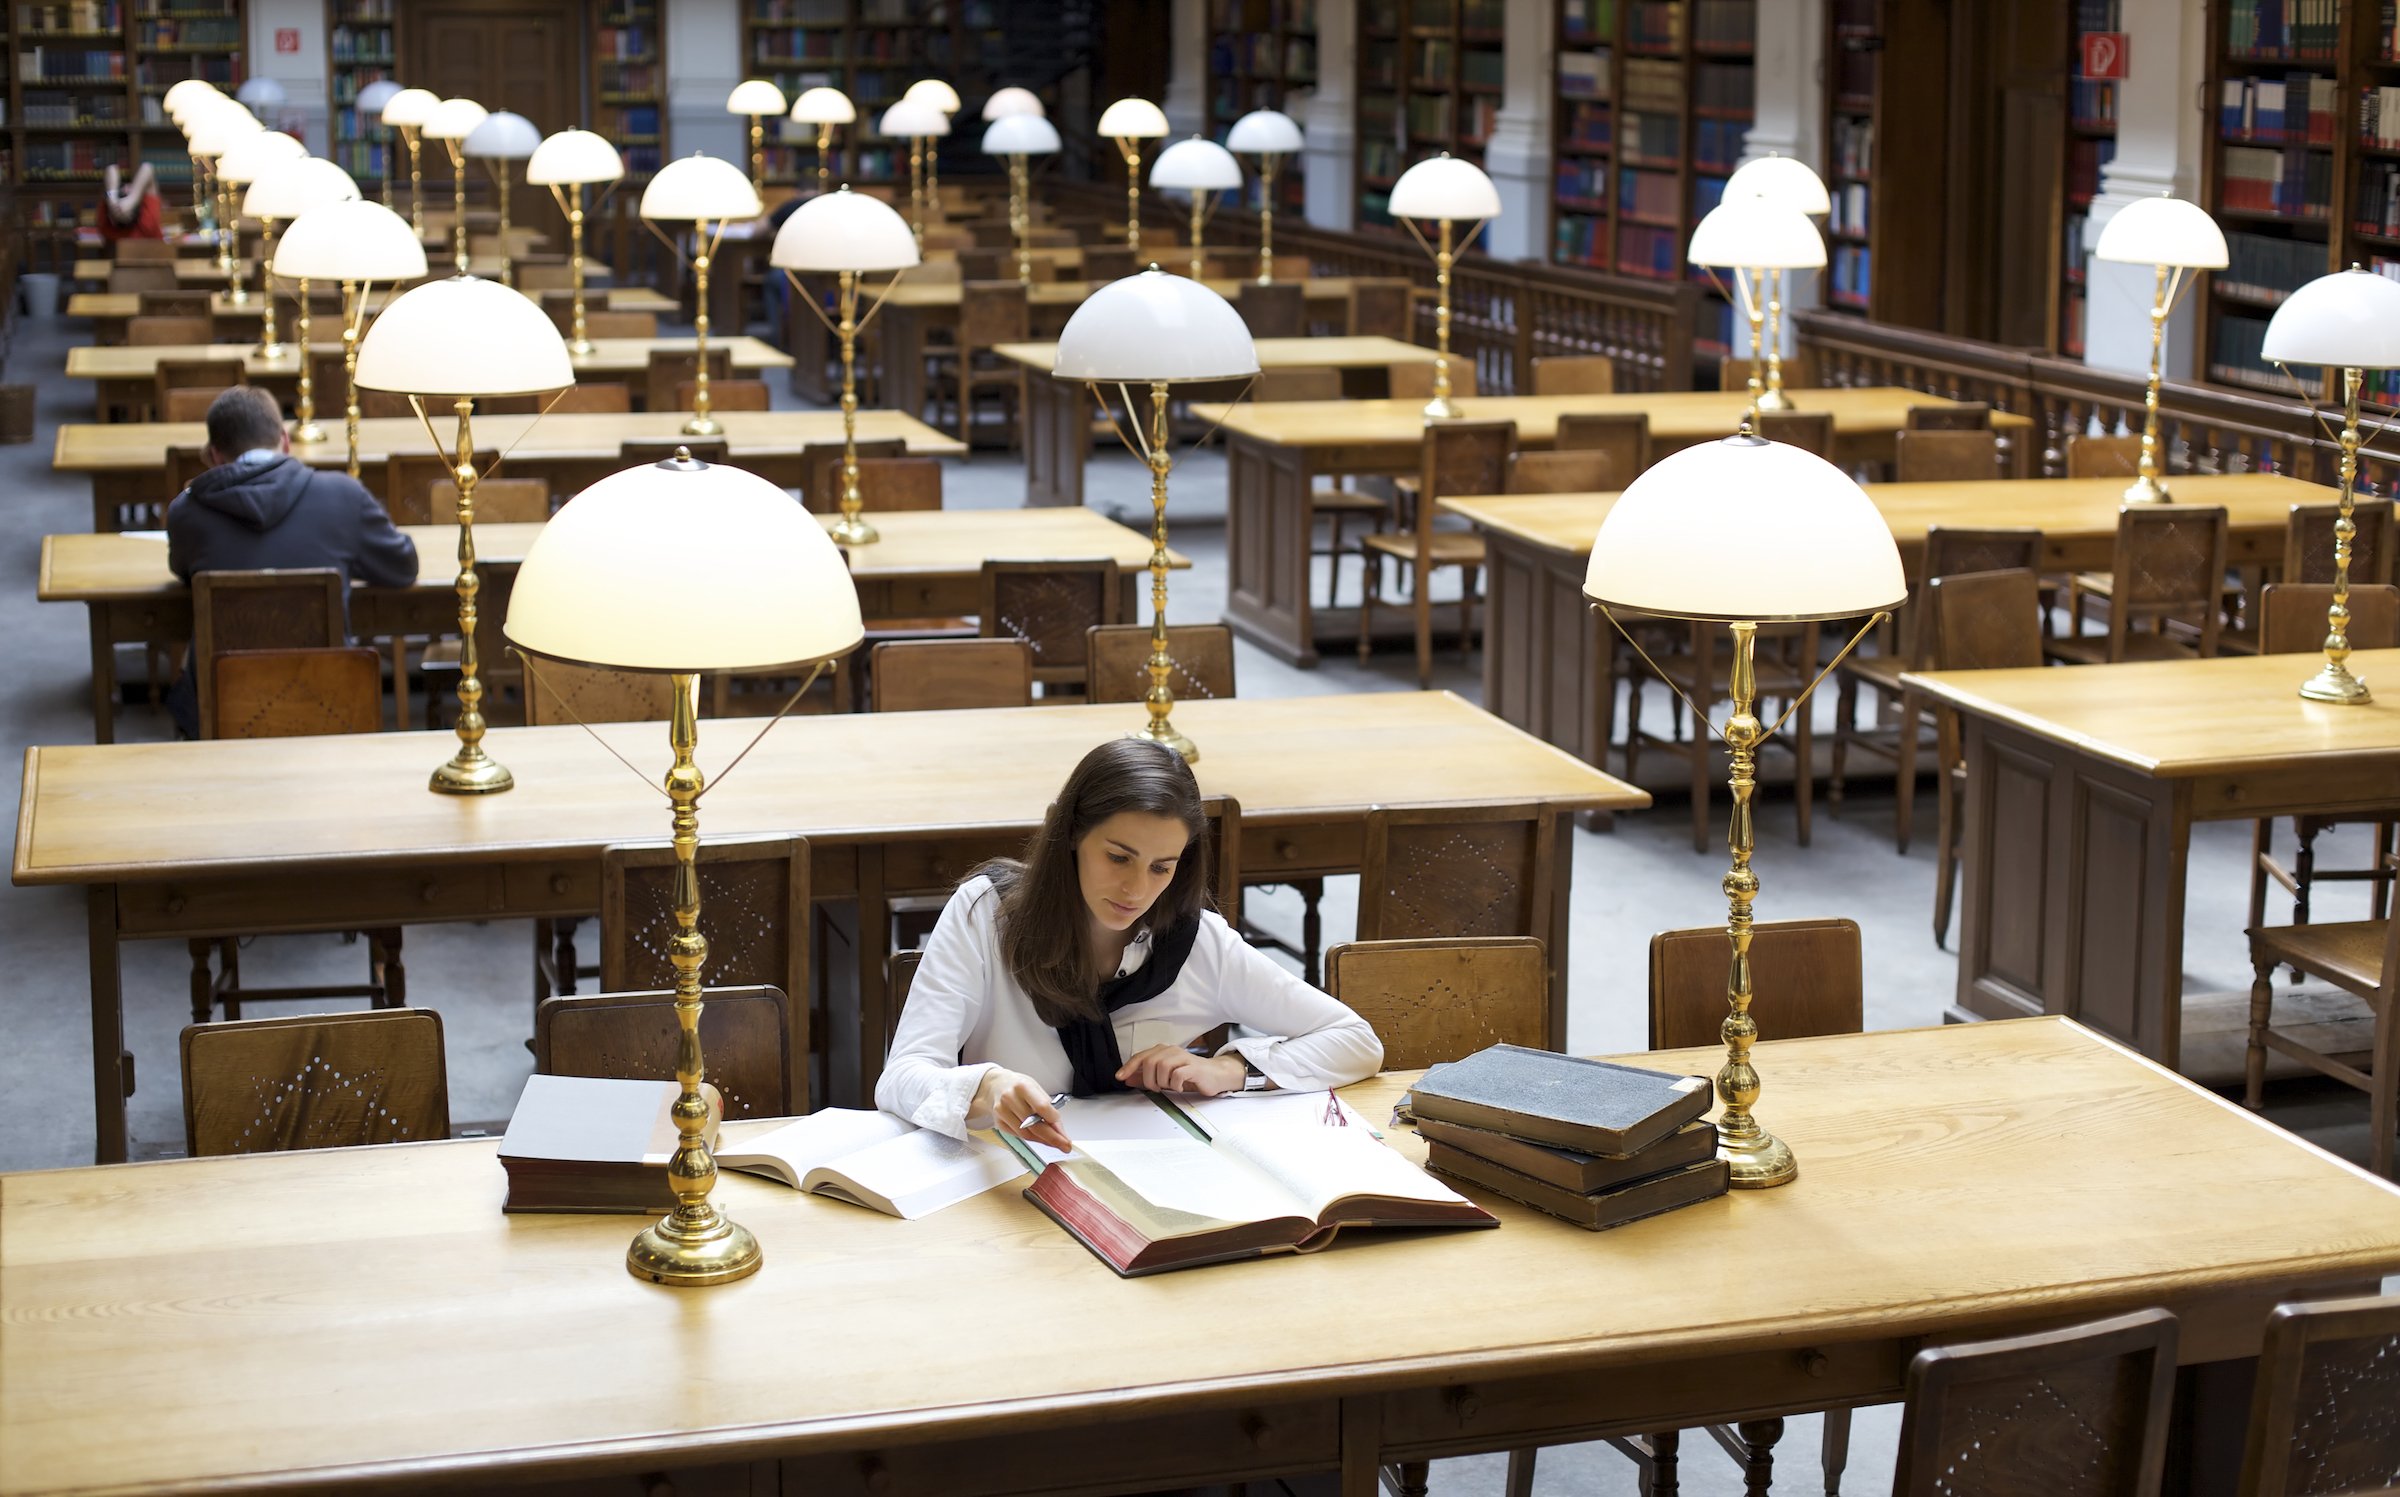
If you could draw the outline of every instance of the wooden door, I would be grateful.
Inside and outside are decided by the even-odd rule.
[[[408,0],[403,77],[444,97],[469,97],[493,111],[508,110],[523,115],[546,135],[588,120],[588,0]],[[514,221],[563,233],[564,226],[547,191],[526,191],[520,163],[511,204]],[[479,168],[469,172],[469,200],[488,206],[494,197],[488,174]],[[428,193],[449,185],[448,163],[438,152],[428,150]]]

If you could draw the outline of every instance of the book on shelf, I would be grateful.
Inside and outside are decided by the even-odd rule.
[[[1568,147],[1595,150],[1606,150],[1612,146],[1614,118],[1612,109],[1603,101],[1580,101],[1569,104],[1562,123],[1562,143]]]
[[[1647,50],[1676,51],[1682,48],[1686,0],[1632,0],[1627,19],[1627,38],[1629,43]]]
[[[1715,1156],[1718,1140],[1716,1126],[1703,1120],[1687,1124],[1647,1148],[1624,1155],[1589,1154],[1524,1140],[1510,1134],[1419,1115],[1417,1129],[1427,1141],[1472,1154],[1565,1191],[1582,1194],[1606,1191],[1703,1162]]]
[[[1005,1147],[977,1138],[959,1140],[912,1124],[882,1111],[826,1108],[718,1152],[719,1166],[771,1178],[805,1192],[821,1194],[905,1219],[915,1220],[1025,1175],[1027,1167]]]
[[[2222,153],[2221,208],[2305,220],[2321,220],[2329,217],[2332,180],[2332,156],[2303,147],[2269,148],[2227,146]]]
[[[2278,302],[2303,283],[2327,273],[2327,246],[2321,242],[2236,231],[2225,234],[2228,250],[2228,267],[2213,274],[2212,285],[2220,293]]]
[[[1620,215],[1663,222],[1675,221],[1679,218],[1678,179],[1673,172],[1640,170],[1628,168],[1618,172],[1617,206]]]
[[[667,1183],[666,1166],[677,1144],[678,1131],[670,1111],[681,1091],[677,1082],[538,1075],[528,1077],[497,1152],[508,1179],[506,1212],[660,1212],[677,1204]],[[711,1111],[706,1135],[713,1149],[723,1102],[713,1086],[702,1085]]]
[[[1455,1063],[1431,1068],[1411,1090],[1411,1108],[1416,1115],[1509,1134],[1519,1139],[1592,1154],[1624,1155],[1642,1150],[1705,1114],[1713,1100],[1708,1080],[1499,1043]]]
[[[2238,60],[2332,61],[2337,58],[2341,40],[2341,12],[2339,0],[2229,0],[2224,9],[2226,17],[2226,54]]]
[[[1692,13],[1692,36],[1696,44],[1717,48],[1749,47],[1755,44],[1757,9],[1756,0],[1695,0]]]
[[[1864,182],[1849,182],[1840,185],[1829,194],[1831,210],[1828,216],[1827,230],[1836,236],[1849,235],[1862,237],[1869,232],[1871,188]]]
[[[1610,59],[1605,52],[1579,51],[1560,53],[1557,66],[1557,92],[1561,98],[1573,100],[1605,100],[1610,94]]]
[[[1731,1186],[1728,1162],[1714,1157],[1667,1172],[1595,1192],[1577,1192],[1509,1169],[1481,1156],[1436,1142],[1428,1142],[1428,1169],[1432,1174],[1488,1190],[1590,1230],[1607,1230],[1725,1195]]]
[[[2219,133],[2222,139],[2265,143],[2331,145],[2334,139],[2337,104],[2334,77],[2300,72],[2280,79],[2251,77],[2227,78],[2221,83],[2218,116]]]
[[[2069,115],[2072,125],[2082,129],[2115,129],[2117,122],[2117,86],[2115,80],[2093,80],[2069,79]]]
[[[2361,88],[2358,116],[2358,139],[2366,146],[2384,150],[2400,149],[2400,87]]]
[[[1827,285],[1835,304],[1859,308],[1866,308],[1871,302],[1871,253],[1866,247],[1854,245],[1835,246],[1829,258]]]
[[[1682,276],[1682,232],[1668,227],[1619,222],[1615,269],[1620,273],[1656,280],[1676,280]]]
[[[1840,176],[1865,178],[1872,174],[1874,126],[1871,120],[1854,118],[1836,121],[1833,131],[1835,172]]]

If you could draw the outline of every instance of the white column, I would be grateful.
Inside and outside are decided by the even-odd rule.
[[[1800,159],[1823,175],[1828,171],[1823,133],[1824,107],[1823,53],[1827,22],[1823,0],[1790,0],[1758,7],[1755,43],[1754,121],[1745,138],[1744,161],[1775,154]],[[1790,309],[1818,305],[1818,271],[1793,271],[1786,274],[1782,352],[1788,356],[1797,345]],[[1749,330],[1737,316],[1735,329],[1736,353],[1748,353]]]
[[[2118,145],[2087,219],[2086,363],[2093,367],[2147,373],[2155,273],[2151,267],[2104,263],[2087,256],[2106,221],[2133,199],[2167,192],[2196,202],[2202,197],[2202,110],[2189,107],[2204,85],[2207,27],[2202,8],[2174,0],[2124,0],[2122,24],[2128,36],[2128,75],[2118,86]],[[2163,370],[2168,378],[2190,378],[2197,350],[2195,301],[2187,295],[2168,322]]]
[[[680,156],[699,151],[747,166],[748,158],[747,121],[725,112],[725,100],[743,76],[739,0],[680,0],[664,7],[667,64],[666,107],[671,155]]]
[[[247,9],[248,27],[243,76],[272,78],[285,88],[286,103],[260,114],[270,127],[301,137],[312,154],[323,155],[330,147],[327,42],[324,7],[315,0],[252,0]],[[297,33],[298,50],[285,54],[274,50],[278,32]]]
[[[1349,231],[1356,223],[1355,151],[1356,147],[1355,93],[1356,0],[1317,0],[1318,84],[1302,109],[1295,104],[1295,115],[1304,130],[1305,217],[1312,226]]]
[[[1554,0],[1508,0],[1505,13],[1504,52],[1504,93],[1485,151],[1485,167],[1498,189],[1503,214],[1484,229],[1482,248],[1495,258],[1540,261],[1547,259],[1548,205],[1552,189],[1554,61]]]
[[[1207,34],[1205,0],[1172,0],[1170,15],[1169,78],[1161,106],[1176,138],[1204,132],[1207,119]]]

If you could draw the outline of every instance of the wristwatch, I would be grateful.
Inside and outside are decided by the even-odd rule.
[[[1245,1069],[1245,1077],[1241,1090],[1245,1092],[1253,1092],[1271,1089],[1273,1084],[1269,1078],[1249,1061],[1246,1056],[1241,1056],[1236,1052]]]

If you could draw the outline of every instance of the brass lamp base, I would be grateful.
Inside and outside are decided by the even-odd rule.
[[[2171,502],[2167,487],[2154,476],[2138,477],[2123,493],[2123,501],[2128,504],[2153,504]]]
[[[1126,736],[1162,744],[1173,750],[1189,764],[1198,762],[1201,754],[1192,740],[1163,720],[1148,725],[1131,733]]]
[[[695,415],[685,423],[681,429],[682,434],[696,436],[720,436],[724,430],[721,424],[711,416]]]
[[[2362,705],[2372,700],[2367,684],[2351,673],[2344,664],[2329,659],[2318,673],[2301,686],[2298,695],[2307,700],[2345,705]]]
[[[504,792],[513,789],[513,774],[478,745],[463,745],[454,757],[436,770],[430,779],[430,788],[437,793],[457,795],[478,795]]]
[[[1798,1177],[1797,1160],[1792,1150],[1775,1136],[1757,1129],[1752,1137],[1739,1139],[1721,1137],[1718,1157],[1729,1163],[1731,1187],[1735,1189],[1767,1189],[1790,1183]]]
[[[1762,391],[1755,404],[1759,411],[1789,411],[1795,409],[1793,402],[1781,389],[1769,388]]]
[[[323,443],[327,438],[327,433],[321,425],[312,420],[296,428],[291,435],[292,442],[297,445],[311,445]]]
[[[673,1287],[702,1287],[739,1280],[756,1272],[762,1264],[761,1248],[753,1233],[702,1202],[703,1219],[687,1226],[680,1210],[638,1233],[627,1249],[627,1268],[637,1277]]]
[[[586,338],[568,341],[567,347],[572,360],[580,360],[590,358],[596,351],[596,345]]]
[[[1457,404],[1446,396],[1436,396],[1423,407],[1422,414],[1427,420],[1445,420],[1458,418],[1461,413]]]
[[[844,516],[830,528],[829,535],[837,544],[850,545],[874,544],[880,540],[879,532],[861,516]]]

